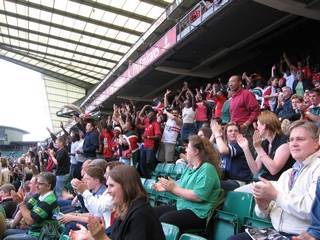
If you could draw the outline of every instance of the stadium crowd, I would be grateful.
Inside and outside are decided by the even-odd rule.
[[[54,234],[55,230],[74,239],[166,239],[160,223],[168,223],[179,227],[181,233],[194,229],[205,229],[212,214],[228,191],[245,192],[253,196],[255,203],[255,214],[260,218],[269,219],[274,229],[283,235],[296,240],[320,239],[319,189],[320,185],[319,137],[320,117],[320,66],[312,63],[309,56],[293,64],[285,52],[280,61],[273,66],[268,81],[258,73],[231,76],[226,84],[220,80],[193,88],[186,81],[179,90],[168,90],[151,105],[144,105],[140,110],[131,102],[113,106],[113,114],[104,116],[98,121],[87,115],[74,115],[75,124],[67,132],[61,123],[61,132],[58,137],[48,129],[52,141],[47,146],[31,150],[19,159],[1,158],[0,181],[0,233],[4,240],[38,239],[46,235]],[[152,189],[159,194],[169,193],[175,201],[151,207],[148,200],[150,193],[141,180],[156,179]],[[181,165],[184,169],[180,177],[174,178],[154,174],[158,163]],[[252,239],[244,232],[230,237],[230,239]]]

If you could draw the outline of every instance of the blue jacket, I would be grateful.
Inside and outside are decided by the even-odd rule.
[[[90,132],[87,132],[84,138],[83,149],[83,153],[85,157],[90,158],[95,158],[96,156],[96,152],[99,147],[99,135],[97,131],[95,130],[94,130]]]
[[[292,105],[291,100],[289,97],[288,99],[284,101],[284,103],[282,107],[278,107],[275,112],[277,114],[279,118],[284,119],[293,120],[293,117],[294,119],[296,113],[293,108]]]
[[[307,231],[308,233],[317,239],[320,239],[320,178],[319,176],[317,183],[316,193],[315,198],[311,211],[311,224]]]

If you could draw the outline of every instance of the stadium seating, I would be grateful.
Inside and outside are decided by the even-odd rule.
[[[166,240],[176,240],[178,239],[180,230],[179,229],[177,226],[170,224],[161,222],[162,226],[162,227]]]
[[[144,184],[144,187],[148,195],[150,205],[153,206],[157,205],[156,204],[157,197],[157,193],[154,189],[153,186],[155,184],[156,180],[154,179],[147,179]]]
[[[219,240],[223,240],[241,231],[245,225],[245,218],[251,216],[254,204],[253,196],[249,193],[235,192],[228,192],[226,196],[222,210],[218,210],[214,218],[213,225],[213,239]]]
[[[186,233],[184,234],[182,234],[179,239],[180,240],[205,240],[207,239],[200,236],[192,234]]]

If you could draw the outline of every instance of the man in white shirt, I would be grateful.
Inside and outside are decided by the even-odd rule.
[[[254,185],[253,192],[256,203],[255,213],[260,217],[270,217],[273,226],[276,230],[289,237],[300,234],[303,231],[307,230],[311,220],[311,210],[313,202],[315,198],[315,192],[317,184],[317,180],[320,175],[320,162],[318,158],[319,139],[317,126],[311,122],[303,120],[299,120],[292,123],[290,127],[289,149],[292,156],[296,161],[292,168],[284,172],[276,182],[270,182],[264,179]],[[231,237],[232,240],[239,239],[251,239],[245,232],[236,236]]]

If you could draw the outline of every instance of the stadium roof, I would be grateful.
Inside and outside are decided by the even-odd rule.
[[[62,105],[56,103],[68,104],[85,96],[93,87],[101,82],[110,71],[149,28],[155,20],[157,20],[173,0],[50,0],[1,0],[0,5],[0,58],[34,70],[44,74],[44,79],[49,78],[51,83],[46,83],[46,91],[52,95],[48,97],[51,116],[55,116],[56,110]],[[55,95],[55,92],[66,89],[66,85],[80,88],[84,91],[71,89],[69,96],[61,102],[61,94]],[[75,91],[77,96],[73,95]]]
[[[154,1],[146,0],[99,0],[95,1],[91,0],[5,0],[0,2],[0,40],[1,58],[25,66],[32,68],[44,74],[87,89],[100,82],[137,40],[161,14],[170,1],[158,0]]]

